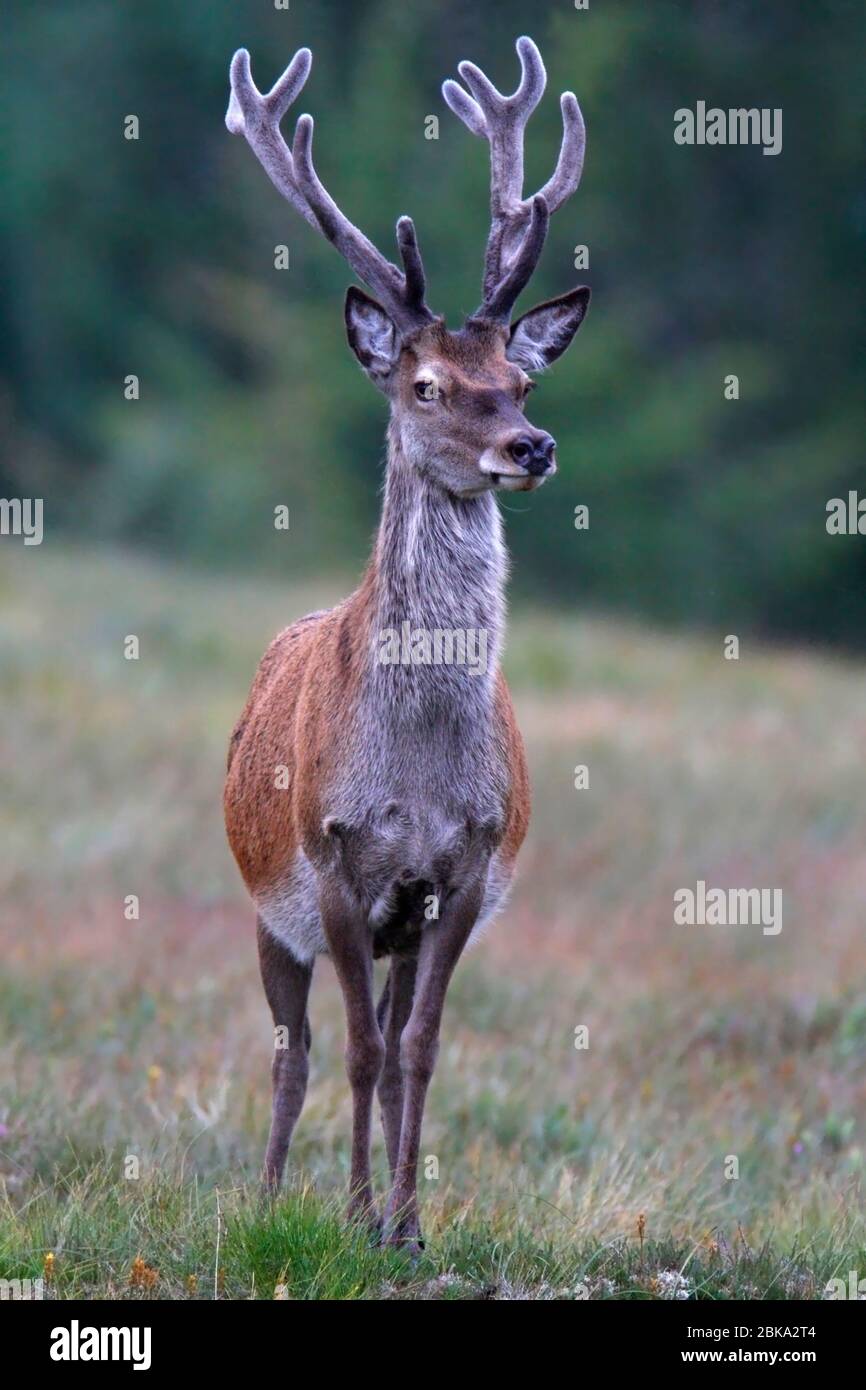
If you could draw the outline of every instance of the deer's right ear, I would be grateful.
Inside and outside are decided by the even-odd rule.
[[[379,389],[386,390],[388,381],[399,356],[400,349],[399,334],[395,323],[381,305],[352,285],[347,291],[345,303],[345,320],[349,344],[363,369]]]

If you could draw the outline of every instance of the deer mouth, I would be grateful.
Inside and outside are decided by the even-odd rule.
[[[497,480],[496,485],[500,490],[522,492],[530,492],[538,489],[546,480],[549,475],[540,476],[527,474],[519,475],[503,474]]]
[[[555,471],[555,467],[543,475],[531,474],[523,470],[482,470],[488,479],[493,489],[505,491],[530,492],[535,490],[543,484]]]
[[[509,465],[503,462],[500,456],[491,449],[484,452],[479,462],[480,471],[492,488],[510,491],[531,491],[538,487],[544,480],[555,472],[555,464],[544,474],[535,474],[520,466]]]

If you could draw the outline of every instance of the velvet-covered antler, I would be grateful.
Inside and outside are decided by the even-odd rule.
[[[230,132],[243,134],[276,188],[309,223],[332,243],[363,282],[376,294],[402,331],[408,332],[434,318],[425,301],[425,276],[412,218],[400,217],[396,231],[403,271],[387,260],[357,227],[347,219],[318,178],[312,159],[313,117],[302,114],[297,123],[291,152],[280,133],[280,122],[305,85],[312,63],[311,50],[301,47],[270,91],[262,95],[252,81],[249,53],[244,49],[237,50],[230,65],[231,95],[225,121]]]
[[[538,194],[523,198],[523,142],[526,123],[541,98],[546,85],[546,73],[538,48],[529,37],[518,38],[516,46],[521,66],[521,81],[511,96],[502,95],[481,70],[470,62],[460,62],[458,70],[469,92],[451,79],[443,83],[444,100],[471,132],[489,141],[491,172],[491,225],[485,256],[482,305],[472,317],[507,323],[517,298],[530,279],[543,249],[550,215],[559,209],[577,188],[582,172],[585,148],[585,127],[577,100],[571,91],[561,95],[563,137],[555,171]]]

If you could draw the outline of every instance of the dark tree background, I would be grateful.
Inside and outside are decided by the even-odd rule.
[[[552,0],[292,0],[288,11],[263,0],[76,0],[36,5],[12,0],[4,16],[0,346],[1,495],[44,496],[47,533],[153,548],[190,563],[277,568],[287,575],[359,568],[375,521],[385,408],[353,364],[342,337],[345,266],[279,199],[244,143],[223,128],[229,56],[245,43],[259,84],[268,87],[300,44],[314,48],[314,70],[297,107],[317,116],[316,163],[339,202],[391,256],[396,216],[411,211],[419,228],[435,306],[453,319],[476,306],[486,217],[486,151],[445,108],[438,85],[470,56],[508,91],[517,79],[514,37],[526,31],[540,44],[549,70],[548,94],[528,128],[528,183],[546,179],[559,144],[558,92],[577,91],[590,135],[583,186],[557,218],[529,302],[587,281],[595,296],[585,329],[533,398],[533,415],[560,440],[561,475],[535,497],[507,502],[525,513],[509,531],[520,592],[573,609],[593,604],[680,622],[862,645],[866,631],[866,538],[826,535],[826,501],[862,485],[866,188],[864,184],[866,7],[858,0],[652,0],[592,0],[587,12]],[[673,141],[674,110],[702,101],[723,107],[782,107],[784,147],[776,158],[755,147],[680,147]],[[274,505],[291,508],[290,537],[273,532]],[[141,379],[141,400],[124,401],[123,378],[133,372]],[[590,506],[590,530],[574,531],[576,504]],[[274,245],[290,247],[291,269],[274,269]],[[573,270],[575,245],[589,246],[589,271]],[[739,376],[740,400],[724,400],[724,376]],[[425,140],[426,115],[440,117],[440,139]],[[140,139],[124,139],[126,115],[139,117]]]

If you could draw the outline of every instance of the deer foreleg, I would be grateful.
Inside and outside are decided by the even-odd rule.
[[[349,1215],[377,1225],[371,1176],[370,1153],[373,1097],[385,1057],[385,1046],[374,1005],[372,944],[367,924],[360,915],[347,907],[338,889],[323,892],[321,901],[323,930],[342,992],[346,1016],[346,1067],[353,1098],[353,1115]]]
[[[275,1028],[272,1074],[273,1099],[271,1128],[264,1165],[263,1180],[267,1190],[275,1192],[280,1184],[293,1131],[304,1102],[307,1084],[310,1035],[307,1007],[313,965],[300,963],[289,950],[271,936],[259,919],[257,929],[261,973]]]

